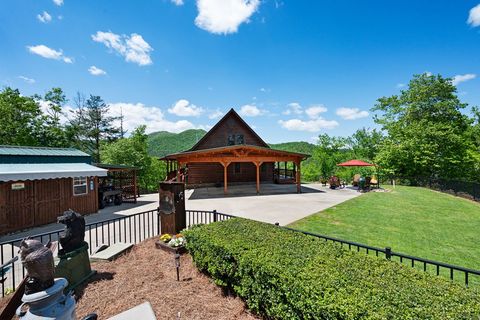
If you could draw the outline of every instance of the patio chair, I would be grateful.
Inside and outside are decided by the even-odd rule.
[[[336,176],[331,176],[329,180],[330,188],[331,189],[335,189],[339,187],[340,187],[341,183],[340,185],[340,179]]]
[[[353,178],[352,184],[353,186],[357,186],[357,187],[359,186],[359,182],[361,175],[359,174],[355,174]]]
[[[372,176],[370,182],[371,187],[374,187],[379,188],[379,184],[378,179],[374,176]]]

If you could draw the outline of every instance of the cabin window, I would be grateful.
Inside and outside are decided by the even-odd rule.
[[[239,145],[243,145],[244,143],[244,135],[242,134],[237,134],[236,137],[236,144]]]
[[[87,177],[74,177],[73,180],[73,194],[76,195],[83,195],[88,193],[87,182]]]
[[[235,135],[233,134],[229,134],[228,136],[227,145],[235,145]]]
[[[241,164],[239,163],[235,163],[234,172],[236,174],[240,174],[241,172]]]

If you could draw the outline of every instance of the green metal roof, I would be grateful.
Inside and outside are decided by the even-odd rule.
[[[19,164],[0,164],[0,182],[33,180],[46,179],[53,179],[88,176],[107,176],[107,170],[83,163],[63,163]]]
[[[59,156],[64,157],[68,156],[77,157],[90,157],[87,153],[81,151],[73,148],[60,148],[38,147],[12,146],[0,145],[0,156],[4,155],[15,156],[53,156],[51,157]]]

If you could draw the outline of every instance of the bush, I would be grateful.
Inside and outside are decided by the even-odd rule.
[[[239,218],[195,227],[185,232],[187,247],[197,267],[211,276],[217,284],[232,290],[245,300],[251,310],[272,319],[472,319],[480,315],[480,292],[476,289],[469,289],[439,277],[407,267],[398,263],[346,250],[337,245],[317,238],[271,225]]]

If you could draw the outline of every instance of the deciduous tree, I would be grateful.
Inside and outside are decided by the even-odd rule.
[[[437,75],[424,74],[414,76],[406,90],[402,90],[400,94],[381,98],[373,109],[377,113],[374,119],[388,135],[379,151],[377,159],[384,168],[389,168],[393,174],[412,177],[437,177],[454,178],[465,177],[472,165],[473,160],[469,155],[470,140],[466,134],[471,124],[471,119],[461,111],[468,107],[456,96],[456,88],[452,83],[451,79]]]
[[[33,98],[24,96],[21,95],[18,89],[7,88],[0,92],[0,144],[13,145],[22,145],[35,146],[39,145],[38,137],[39,131],[42,125],[42,113],[40,108]]]

